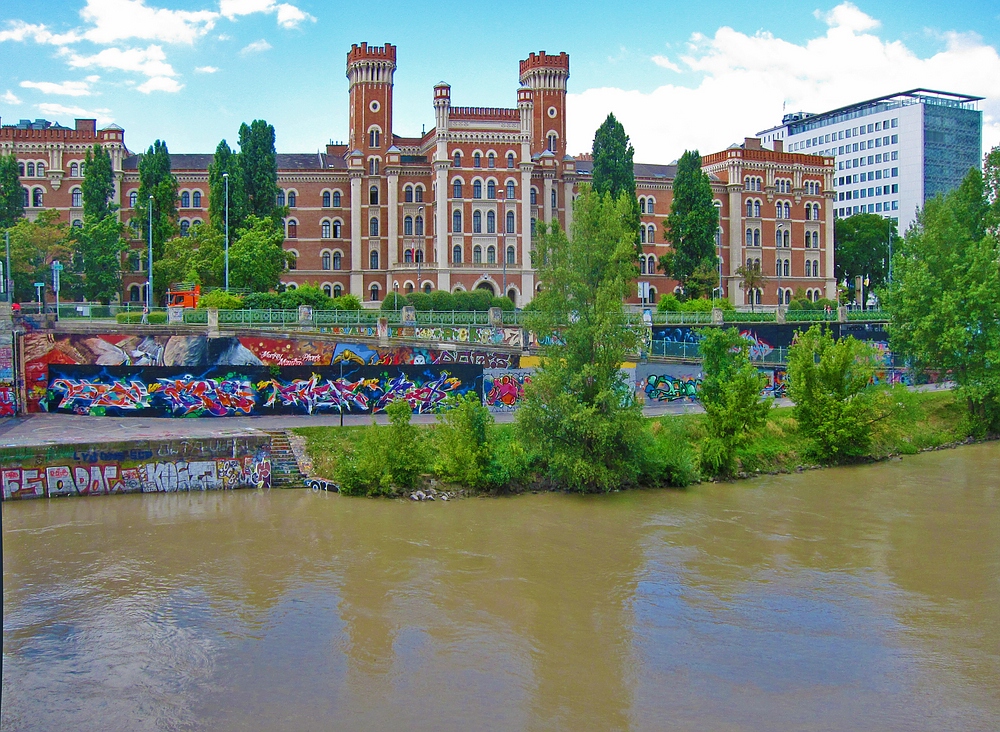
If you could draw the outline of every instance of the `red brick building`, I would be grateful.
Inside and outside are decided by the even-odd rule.
[[[329,144],[323,153],[277,155],[280,202],[289,207],[285,247],[296,255],[296,265],[282,280],[289,287],[312,282],[333,295],[352,293],[373,305],[391,291],[482,289],[510,296],[519,307],[529,302],[539,284],[531,264],[531,235],[538,220],[572,227],[572,200],[578,185],[591,177],[590,156],[570,157],[566,149],[566,102],[569,56],[533,53],[520,63],[516,105],[510,108],[452,107],[448,84],[433,87],[434,128],[417,138],[402,137],[393,131],[393,77],[396,66],[396,47],[353,45],[347,56],[350,114],[347,144]],[[754,300],[773,305],[801,289],[814,298],[834,295],[832,240],[832,159],[762,149],[756,139],[703,158],[720,210],[719,247],[725,296],[738,305],[750,302],[734,272],[741,262],[758,262],[770,281]],[[26,163],[35,159],[36,182],[27,174],[23,181],[31,196],[41,187],[41,206],[62,209],[70,222],[83,218],[68,187],[60,185],[95,141],[110,147],[117,175],[116,200],[126,221],[136,206],[138,156],[128,155],[120,127],[97,131],[93,120],[77,120],[77,129],[2,127],[0,152],[13,152]],[[675,165],[636,164],[635,171],[643,228],[644,251],[639,279],[653,301],[677,284],[656,271],[657,258],[668,250],[664,226],[670,207]],[[181,233],[208,219],[208,168],[212,154],[173,154],[172,167],[178,182]],[[127,263],[123,299],[142,299],[145,258],[138,255]],[[44,177],[38,178],[38,162],[45,164]]]

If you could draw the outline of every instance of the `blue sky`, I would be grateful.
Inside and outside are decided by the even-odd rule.
[[[448,80],[455,105],[514,106],[518,60],[537,50],[570,53],[569,143],[571,152],[587,151],[595,128],[610,110],[622,119],[642,161],[669,162],[690,146],[709,153],[779,121],[783,109],[817,111],[921,85],[984,96],[984,146],[1000,145],[1000,8],[995,1],[879,3],[869,2],[783,3],[762,14],[760,2],[653,3],[506,2],[382,3],[348,15],[343,5],[309,0],[5,0],[0,17],[0,113],[4,123],[40,116],[70,125],[75,116],[92,116],[124,126],[128,147],[139,151],[160,137],[176,152],[211,152],[222,137],[234,141],[240,121],[263,117],[275,125],[279,152],[309,152],[347,136],[345,56],[352,42],[395,43],[398,49],[395,95],[395,131],[412,136],[433,123],[431,96],[434,82]]]

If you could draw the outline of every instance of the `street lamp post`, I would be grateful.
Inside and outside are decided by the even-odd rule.
[[[7,296],[7,300],[9,303],[13,303],[13,279],[11,271],[10,248],[9,229],[5,233],[6,262],[5,275],[5,280],[4,284]]]
[[[776,265],[778,281],[778,302],[779,306],[784,304],[784,297],[782,288],[782,284],[783,255],[780,255],[779,250],[779,238],[783,229],[783,224],[779,223],[777,226],[776,251],[782,258],[776,259]]]
[[[153,224],[152,216],[153,204],[153,196],[150,195],[148,201],[148,265],[147,288],[147,307],[152,308],[154,304],[153,299]]]
[[[225,291],[229,292],[229,172],[223,174],[225,186],[225,277],[224,281]]]

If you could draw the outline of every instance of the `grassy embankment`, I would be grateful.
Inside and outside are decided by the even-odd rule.
[[[899,386],[891,391],[895,407],[890,416],[876,426],[871,448],[861,462],[877,461],[901,454],[911,454],[963,441],[969,436],[965,406],[952,391],[911,392]],[[800,432],[791,408],[777,408],[772,410],[765,428],[750,442],[739,450],[740,477],[748,477],[758,473],[790,472],[816,464],[809,456],[809,438]],[[337,462],[346,452],[356,449],[367,427],[312,427],[296,429],[295,433],[304,437],[315,475],[332,480],[337,473]],[[671,445],[675,460],[692,466],[691,482],[713,478],[697,474],[698,448],[705,436],[705,416],[700,414],[649,418],[648,424],[658,443]],[[491,439],[500,441],[515,440],[514,424],[493,425]],[[420,426],[421,435],[426,438],[429,450],[433,451],[433,426]],[[541,488],[543,483],[528,481],[519,489]]]

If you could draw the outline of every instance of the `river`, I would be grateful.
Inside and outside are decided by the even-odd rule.
[[[306,491],[243,491],[23,501],[3,504],[3,626],[2,729],[13,730],[822,730],[986,730],[1000,727],[1000,442],[920,455],[888,463],[673,490],[632,491],[604,496],[540,495],[430,503],[356,499]]]

